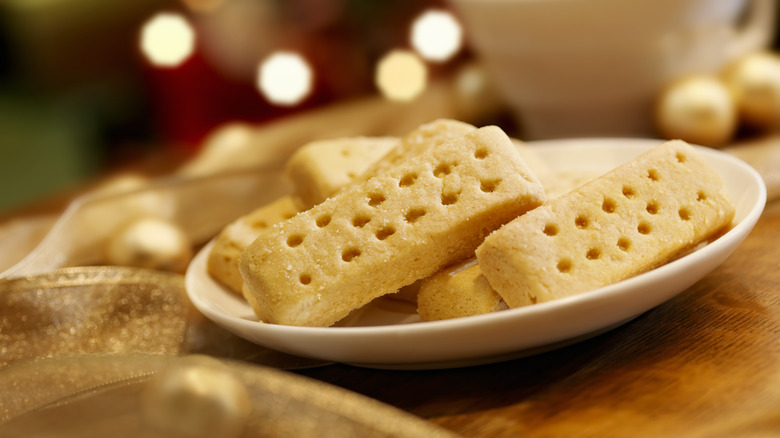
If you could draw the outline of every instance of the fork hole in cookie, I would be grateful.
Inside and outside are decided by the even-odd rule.
[[[598,248],[590,248],[586,253],[586,258],[589,260],[596,260],[600,258],[601,256],[601,250]]]
[[[399,186],[402,187],[408,187],[412,186],[418,177],[418,175],[413,173],[411,173],[403,176],[399,181]]]
[[[457,202],[458,198],[458,194],[456,193],[443,193],[441,197],[441,203],[446,206],[455,204]]]
[[[651,201],[647,203],[646,210],[648,213],[654,215],[658,213],[658,205],[655,201]]]
[[[687,160],[687,156],[681,152],[679,152],[676,154],[676,158],[679,163],[685,163]]]
[[[587,228],[589,224],[589,220],[587,216],[581,215],[580,215],[575,218],[575,224],[578,228],[583,229]]]
[[[605,198],[602,204],[602,210],[606,213],[614,213],[614,212],[616,208],[616,201],[610,198]]]
[[[303,241],[303,236],[298,234],[288,236],[286,241],[287,245],[292,248],[299,246]]]
[[[352,224],[354,227],[361,228],[363,227],[370,222],[370,217],[362,215],[359,215],[352,218]]]
[[[442,178],[447,175],[448,175],[452,172],[452,168],[450,164],[448,163],[440,163],[434,170],[433,172],[434,176],[438,178]]]
[[[691,213],[689,209],[685,207],[683,207],[678,210],[678,214],[681,220],[688,221],[691,219]]]
[[[622,190],[622,194],[627,198],[633,198],[635,195],[635,191],[632,187],[628,186],[623,186]]]
[[[559,230],[557,225],[552,223],[547,223],[549,224],[545,224],[543,231],[545,235],[549,236],[553,236],[557,235]]]
[[[572,267],[572,262],[569,258],[566,258],[559,260],[556,266],[557,270],[561,273],[567,273],[571,271]]]
[[[368,205],[372,207],[377,207],[383,203],[386,199],[384,195],[380,193],[372,193],[368,195]]]
[[[382,241],[386,239],[395,233],[395,229],[393,227],[389,226],[388,227],[384,227],[376,231],[375,236],[378,240]]]
[[[623,251],[626,252],[630,250],[631,246],[631,242],[628,238],[624,237],[622,237],[618,239],[617,244],[618,248]]]
[[[491,193],[495,191],[499,184],[500,184],[501,180],[500,179],[498,180],[484,180],[480,182],[480,190],[483,192],[487,193]]]
[[[343,251],[341,256],[343,261],[347,262],[351,262],[352,261],[361,254],[361,253],[360,249],[356,248],[348,248]]]
[[[317,217],[315,222],[318,228],[323,228],[329,224],[331,220],[331,216],[329,214],[325,214],[318,217]]]
[[[488,154],[488,150],[484,148],[480,148],[475,151],[474,156],[477,159],[481,160],[487,158]]]
[[[312,279],[310,275],[304,273],[299,275],[299,280],[300,284],[304,285],[308,285],[311,283]]]
[[[660,176],[659,172],[655,169],[649,169],[647,173],[647,177],[651,180],[654,181],[658,181],[660,180]]]
[[[701,190],[697,192],[697,201],[702,202],[707,200],[708,198],[707,194],[703,191],[701,191]]]
[[[421,208],[412,208],[406,212],[404,217],[407,223],[413,223],[420,219],[426,214],[426,210]]]
[[[638,223],[637,230],[640,234],[645,235],[649,234],[651,231],[651,225],[647,222],[642,222]]]

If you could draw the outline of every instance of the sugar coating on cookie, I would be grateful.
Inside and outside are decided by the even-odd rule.
[[[483,275],[511,308],[523,305],[528,301],[540,302],[568,296],[614,283],[659,266],[690,250],[698,244],[722,232],[730,226],[734,215],[734,206],[722,179],[690,145],[681,141],[671,141],[662,144],[602,176],[517,218],[486,238],[476,252]]]
[[[276,224],[297,214],[302,209],[299,202],[294,196],[284,196],[235,220],[224,228],[216,238],[207,259],[207,272],[231,291],[237,294],[242,295],[243,279],[238,269],[238,259],[245,248],[251,244],[259,234]]]
[[[313,208],[275,226],[273,232],[263,233],[244,252],[238,263],[256,312],[261,319],[273,323],[306,326],[330,326],[375,298],[394,292],[451,264],[470,257],[486,235],[521,214],[540,205],[544,200],[543,189],[505,133],[493,125],[438,144],[359,185],[353,185]]]

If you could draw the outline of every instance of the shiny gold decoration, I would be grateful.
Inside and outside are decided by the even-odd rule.
[[[246,387],[215,359],[205,356],[190,356],[175,361],[151,379],[147,384],[142,394],[141,407],[142,415],[148,425],[171,437],[191,438],[212,437],[234,438],[239,436],[245,428],[250,412],[251,404]]]
[[[107,243],[106,260],[107,264],[130,266],[144,268],[165,270],[175,272],[184,272],[193,254],[192,244],[183,230],[173,223],[164,219],[152,217],[145,217],[130,223],[110,237]]]
[[[26,359],[85,354],[114,353],[178,354],[181,350],[193,309],[185,293],[181,276],[157,271],[120,268],[95,267],[91,268],[69,268],[49,274],[0,282],[0,367]]]
[[[199,354],[249,361],[282,369],[298,369],[324,365],[328,362],[296,357],[258,346],[223,329],[201,315],[192,305],[186,295],[183,276],[171,273],[125,267],[98,266],[61,269],[50,273],[10,280],[0,280],[0,368],[23,361],[87,354],[124,354],[135,353],[168,355]]]
[[[242,437],[294,438],[335,437],[364,437],[455,438],[453,434],[431,423],[378,401],[319,381],[266,367],[237,362],[212,360],[188,362],[192,359],[157,356],[116,355],[44,360],[22,366],[13,366],[13,379],[0,379],[4,389],[0,399],[4,402],[12,397],[31,398],[32,402],[23,403],[26,410],[15,409],[1,426],[3,436],[23,437],[38,436],[65,438],[105,437],[120,438],[180,438],[149,423],[144,409],[150,387],[168,379],[178,380],[176,375],[186,369],[208,370],[244,389],[251,411],[245,422]],[[199,385],[191,381],[185,386],[200,387],[205,391],[193,397],[201,400],[218,395],[224,389],[211,384]],[[27,388],[33,396],[29,397],[14,388],[14,381],[30,382]],[[80,381],[88,372],[98,376]],[[210,436],[229,436],[221,431]],[[7,388],[13,388],[6,397]]]
[[[736,107],[733,99],[727,87],[717,78],[705,75],[697,75],[684,78],[672,83],[661,92],[656,109],[656,124],[662,136],[669,139],[681,139],[691,143],[714,147],[722,146],[734,136],[738,123]]]
[[[0,424],[34,410],[77,396],[86,396],[104,390],[109,385],[113,386],[143,380],[157,372],[170,362],[174,356],[139,354],[114,354],[108,355],[94,354],[35,359],[19,361],[0,369],[0,417]]]
[[[723,75],[724,80],[733,94],[738,108],[740,118],[746,125],[761,129],[768,129],[780,127],[780,56],[771,52],[755,52],[738,59],[731,65],[727,67]]]

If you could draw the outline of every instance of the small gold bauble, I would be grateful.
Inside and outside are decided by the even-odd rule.
[[[247,390],[241,381],[232,375],[229,369],[213,358],[195,355],[179,359],[155,375],[145,386],[141,400],[141,412],[146,423],[154,429],[171,438],[202,438],[211,437],[232,438],[240,436],[244,430],[251,411],[251,401]]]
[[[149,217],[145,217],[130,223],[109,238],[106,249],[106,263],[112,265],[130,266],[142,268],[158,269],[176,272],[183,272],[192,257],[192,245],[185,233],[178,226],[164,219]]]
[[[680,79],[672,83],[661,92],[656,109],[656,125],[661,135],[669,139],[680,139],[696,144],[714,147],[720,146],[729,141],[734,136],[738,122],[736,107],[733,99],[725,84],[715,77],[704,75],[696,75]]]
[[[780,56],[770,52],[755,52],[740,58],[725,69],[723,76],[724,80],[734,95],[741,120],[749,126],[761,129],[768,129],[780,126]]]

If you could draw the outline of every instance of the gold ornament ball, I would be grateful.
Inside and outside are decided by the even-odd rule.
[[[108,238],[106,254],[106,263],[112,265],[130,266],[144,268],[165,270],[175,272],[183,272],[192,257],[192,245],[185,233],[176,225],[166,220],[152,217],[145,217],[132,222]]]
[[[240,380],[232,375],[229,369],[213,358],[195,355],[178,359],[158,373],[146,383],[141,398],[141,413],[147,425],[166,436],[174,438],[209,438],[213,437],[230,438],[241,436],[246,426],[251,410],[251,402],[247,389]]]
[[[672,83],[661,92],[656,109],[656,123],[661,136],[670,139],[681,139],[691,143],[713,147],[721,146],[733,138],[737,128],[738,120],[735,102],[726,85],[716,77],[705,75],[696,75],[681,79]]]
[[[780,56],[771,52],[755,52],[738,59],[725,70],[723,76],[735,98],[740,118],[746,125],[761,129],[777,128],[780,124]]]

